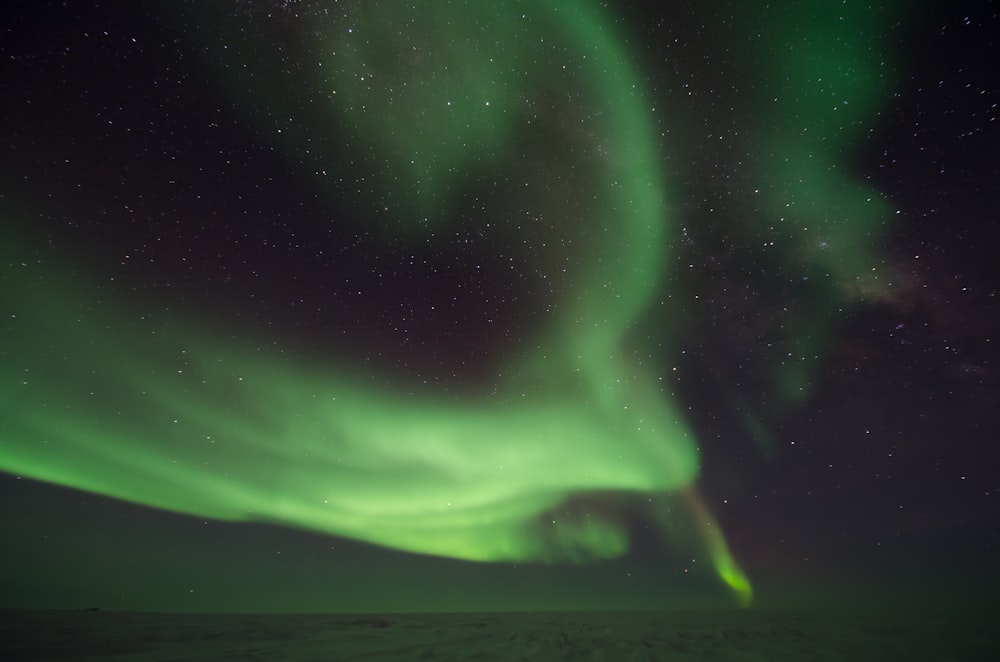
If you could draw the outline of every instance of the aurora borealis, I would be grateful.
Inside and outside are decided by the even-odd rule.
[[[494,564],[611,564],[654,545],[661,563],[712,574],[740,605],[750,603],[753,579],[740,550],[765,548],[718,494],[747,492],[734,457],[786,454],[798,412],[809,403],[849,321],[874,306],[897,306],[904,286],[887,245],[898,206],[858,163],[902,80],[901,11],[888,5],[790,9],[720,4],[710,10],[729,17],[704,34],[673,54],[664,21],[680,34],[693,14],[644,15],[639,9],[586,2],[433,2],[340,2],[147,3],[139,10],[105,6],[82,31],[65,33],[72,72],[47,90],[29,33],[19,42],[5,89],[24,83],[23,105],[5,113],[18,129],[4,166],[19,182],[3,194],[0,468],[4,473],[203,520],[265,523],[420,555]],[[64,97],[67,122],[51,114]]]

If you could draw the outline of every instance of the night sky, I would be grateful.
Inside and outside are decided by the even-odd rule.
[[[0,606],[203,611],[329,611],[619,609],[855,600],[925,593],[958,601],[1000,583],[1000,266],[995,257],[1000,211],[1000,75],[994,63],[1000,17],[992,3],[790,2],[524,2],[265,0],[61,3],[5,2],[0,45],[0,528]]]

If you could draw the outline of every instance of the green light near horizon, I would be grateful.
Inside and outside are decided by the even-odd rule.
[[[720,526],[701,496],[695,489],[688,489],[683,491],[684,498],[692,514],[695,526],[712,562],[717,575],[733,592],[740,606],[749,606],[753,599],[753,589],[748,577],[736,560],[729,548]]]
[[[429,3],[400,57],[379,53],[374,35],[399,32],[409,24],[372,2],[356,6],[350,29],[321,42],[332,54],[317,88],[330,90],[325,107],[331,122],[343,117],[355,142],[372,144],[376,160],[394,164],[371,174],[386,192],[398,187],[412,202],[409,218],[421,218],[437,206],[446,217],[462,175],[475,164],[531,174],[528,189],[511,202],[569,233],[583,221],[601,236],[542,258],[572,265],[556,312],[500,378],[493,396],[455,400],[374,383],[351,366],[317,366],[224,341],[196,320],[130,316],[127,304],[97,303],[93,291],[38,267],[10,267],[28,286],[14,293],[4,361],[11,379],[4,388],[1,468],[15,473],[165,509],[219,519],[272,521],[410,551],[478,561],[581,561],[619,556],[629,547],[626,526],[612,516],[563,515],[559,509],[571,495],[596,491],[662,493],[690,486],[698,472],[697,450],[684,418],[622,344],[622,337],[659,288],[666,253],[662,186],[648,101],[611,26],[599,12],[570,2],[536,10],[544,15],[528,25],[512,6],[483,3],[466,15],[443,16],[449,3]],[[522,104],[550,99],[513,64],[535,57],[531,44],[546,40],[559,49],[585,44],[583,54],[566,56],[580,71],[551,86],[566,94],[585,77],[595,81],[594,109],[565,111],[579,152],[571,163],[561,143],[544,154],[518,154],[505,145],[531,121]],[[504,62],[453,37],[458,31],[475,40],[491,33],[512,54]],[[426,58],[418,71],[408,69],[417,42]],[[591,199],[573,202],[585,188],[595,191]],[[427,165],[424,170],[406,170],[409,162]]]
[[[554,275],[554,308],[503,369],[492,394],[456,399],[377,382],[353,365],[316,365],[290,352],[259,351],[250,338],[234,342],[194,317],[137,314],[136,301],[114,300],[62,265],[21,264],[14,243],[6,244],[0,398],[0,470],[203,518],[275,522],[409,551],[477,561],[583,561],[616,557],[628,550],[628,528],[617,516],[563,511],[567,500],[584,493],[691,493],[699,472],[697,445],[680,405],[663,387],[628,333],[647,314],[663,289],[672,227],[662,166],[660,125],[671,121],[658,111],[613,20],[591,3],[425,3],[413,17],[367,1],[348,5],[338,22],[319,18],[303,35],[313,60],[302,80],[288,80],[264,67],[246,74],[227,61],[223,85],[248,105],[267,107],[257,120],[289,122],[268,139],[299,161],[347,160],[372,185],[350,201],[375,235],[437,241],[462,220],[467,190],[492,177],[511,183],[489,201],[494,222],[509,234],[526,236],[538,265]],[[792,197],[825,244],[793,258],[829,269],[838,283],[849,280],[868,263],[859,247],[883,210],[837,173],[831,151],[814,167],[808,146],[767,129],[754,135],[795,158],[760,157],[772,206]],[[745,604],[753,590],[701,499],[692,508],[717,574]],[[261,47],[250,32],[232,31],[225,52],[247,57]],[[343,190],[314,175],[317,197],[340,203]],[[390,197],[395,216],[382,220],[361,213]],[[797,341],[809,353],[822,330],[804,328]],[[824,119],[816,132],[844,142],[846,134]],[[295,83],[309,89],[298,97],[280,91]],[[540,225],[519,230],[519,213]],[[202,37],[217,40],[207,19]],[[839,209],[832,222],[821,209]]]
[[[185,324],[139,320],[118,310],[94,310],[94,300],[70,283],[57,284],[51,274],[36,281],[34,267],[22,266],[19,278],[28,285],[13,306],[4,337],[23,352],[5,354],[0,460],[5,471],[170,510],[221,519],[274,521],[408,550],[472,560],[583,560],[618,556],[628,545],[622,525],[608,518],[538,520],[542,512],[555,511],[569,495],[590,490],[670,491],[689,484],[697,473],[697,458],[687,426],[671,407],[620,376],[615,389],[595,397],[585,381],[572,388],[564,378],[563,391],[517,390],[495,398],[456,402],[365,386],[362,375],[311,367],[235,346]],[[599,379],[606,366],[601,360],[593,366]]]

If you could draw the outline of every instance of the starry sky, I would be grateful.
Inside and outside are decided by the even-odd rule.
[[[56,3],[14,1],[2,9],[0,256],[0,606],[191,611],[331,611],[612,609],[818,601],[933,591],[954,600],[996,583],[1000,525],[1000,301],[993,249],[1000,220],[1000,75],[991,66],[1000,19],[990,3],[855,3],[633,2],[281,1]]]

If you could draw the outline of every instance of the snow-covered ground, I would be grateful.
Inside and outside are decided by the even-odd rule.
[[[345,615],[341,614],[206,614],[117,613],[94,611],[0,611],[0,660],[478,660],[721,660],[999,660],[1000,627],[985,613],[927,612],[916,618],[912,611],[859,608],[840,611],[813,609],[762,609],[659,612]]]

